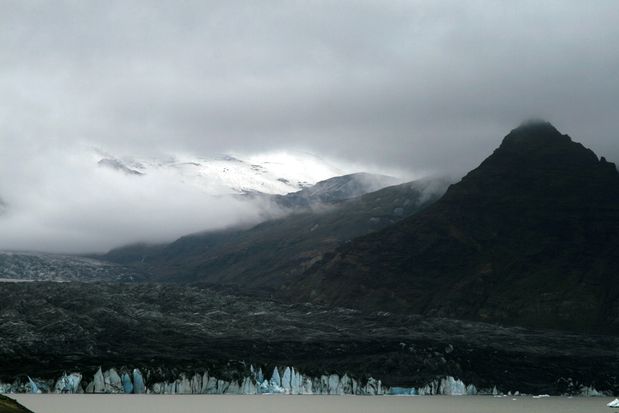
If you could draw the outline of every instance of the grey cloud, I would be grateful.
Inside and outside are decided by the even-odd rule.
[[[229,152],[248,153],[284,149],[306,150],[358,164],[408,170],[413,175],[424,173],[460,174],[478,164],[510,129],[529,116],[543,117],[610,160],[619,161],[617,134],[619,127],[619,54],[615,51],[619,38],[619,8],[614,0],[587,2],[543,1],[496,2],[428,1],[167,1],[49,2],[4,0],[0,17],[0,153],[7,147],[24,147],[23,156],[87,144],[118,153],[142,155],[174,151],[201,154]],[[26,158],[17,169],[37,168]],[[0,177],[0,192],[9,177]]]

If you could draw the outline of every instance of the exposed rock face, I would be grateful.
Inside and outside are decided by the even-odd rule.
[[[441,199],[423,211],[383,230],[354,240],[323,259],[305,274],[302,281],[293,283],[288,297],[370,310],[411,312],[429,315],[481,320],[529,326],[586,331],[619,331],[619,174],[615,166],[559,132],[549,123],[531,123],[516,129],[505,137],[500,147],[478,167],[449,189]]]

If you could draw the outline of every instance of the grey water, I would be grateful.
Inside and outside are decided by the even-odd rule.
[[[506,397],[478,396],[418,396],[414,397],[380,396],[305,396],[260,395],[258,396],[208,395],[64,395],[46,394],[42,395],[22,394],[10,395],[36,413],[165,413],[242,412],[265,413],[293,412],[298,413],[340,413],[344,412],[359,413],[447,413],[451,412],[464,413],[522,413],[526,412],[547,413],[555,412],[568,413],[578,413],[613,412],[605,405],[613,398],[603,397],[560,397],[534,398],[530,396]]]

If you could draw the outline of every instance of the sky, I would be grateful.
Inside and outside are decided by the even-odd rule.
[[[91,147],[120,156],[163,157],[181,153],[196,156],[231,153],[251,158],[274,152],[312,153],[340,166],[340,170],[365,170],[395,173],[411,178],[434,173],[458,176],[478,165],[499,144],[502,137],[528,117],[543,118],[611,161],[619,162],[619,4],[616,0],[576,1],[366,1],[362,0],[296,1],[58,1],[0,0],[0,197],[15,216],[5,212],[0,219],[0,248],[59,250],[105,249],[117,242],[170,238],[193,228],[208,228],[254,219],[256,210],[229,200],[205,198],[169,182],[150,183],[146,189],[103,178],[89,169]],[[100,236],[101,226],[108,229],[106,237]]]

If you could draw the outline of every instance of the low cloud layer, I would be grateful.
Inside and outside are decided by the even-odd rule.
[[[2,154],[0,167],[2,202],[0,206],[0,249],[31,250],[58,252],[102,252],[114,247],[137,242],[167,242],[186,234],[208,230],[216,230],[234,226],[254,224],[265,219],[279,216],[285,212],[265,198],[242,196],[247,191],[284,194],[333,176],[353,172],[355,167],[301,153],[275,153],[255,154],[246,161],[227,157],[196,158],[185,155],[170,155],[162,158],[124,159],[109,158],[110,154],[83,145],[69,148],[39,147],[34,153],[27,147],[12,148]]]
[[[460,174],[476,166],[522,119],[541,116],[608,159],[619,162],[619,104],[619,56],[614,49],[619,40],[619,8],[614,0],[587,2],[543,1],[495,2],[427,1],[218,1],[46,2],[11,0],[3,2],[0,18],[0,174],[0,198],[32,213],[15,217],[0,230],[0,248],[60,244],[81,245],[91,232],[111,240],[117,232],[137,230],[136,221],[144,220],[144,235],[157,240],[173,222],[178,231],[204,224],[206,215],[223,224],[255,215],[235,202],[198,199],[160,181],[135,189],[102,178],[103,171],[67,178],[84,159],[77,147],[101,147],[112,152],[140,156],[185,153],[200,156],[224,153],[252,154],[276,151],[308,151],[366,169],[397,170],[412,176],[434,173]],[[187,211],[188,205],[200,205],[204,216]]]
[[[219,197],[205,194],[188,185],[182,185],[176,177],[157,174],[130,177],[118,171],[97,166],[95,157],[86,150],[72,151],[57,150],[46,152],[44,157],[24,152],[21,162],[13,163],[14,167],[29,170],[29,174],[21,174],[19,170],[14,173],[12,182],[3,182],[2,188],[7,207],[5,212],[0,218],[0,249],[39,250],[59,252],[84,252],[101,251],[130,242],[143,241],[158,242],[167,241],[174,237],[204,229],[216,229],[239,223],[256,221],[259,217],[260,209],[229,196]],[[2,174],[11,173],[2,167]]]

